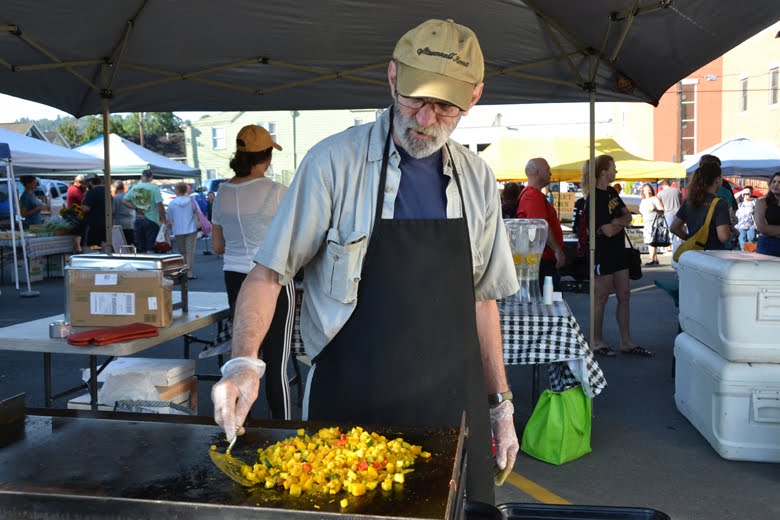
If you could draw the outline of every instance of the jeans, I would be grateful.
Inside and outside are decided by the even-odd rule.
[[[134,223],[134,227],[136,247],[136,251],[143,253],[155,253],[155,240],[160,228],[160,225],[146,218],[137,218]]]
[[[739,242],[740,250],[744,250],[745,242],[755,242],[756,230],[754,226],[746,230],[740,229],[739,232]]]

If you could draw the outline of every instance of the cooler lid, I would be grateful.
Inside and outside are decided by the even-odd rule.
[[[775,282],[780,284],[780,258],[772,256],[740,251],[727,251],[690,251],[685,253],[680,257],[679,268],[681,279],[686,271],[692,270],[705,273],[719,278],[730,283],[737,283],[755,285],[764,282]]]

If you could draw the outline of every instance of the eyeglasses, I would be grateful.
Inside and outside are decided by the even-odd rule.
[[[446,117],[456,117],[460,115],[462,111],[459,107],[448,103],[431,101],[423,98],[408,97],[400,94],[396,88],[395,92],[398,103],[407,108],[415,110],[422,109],[426,104],[430,104],[434,112],[438,115]]]

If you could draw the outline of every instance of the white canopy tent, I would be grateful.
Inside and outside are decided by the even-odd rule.
[[[697,167],[701,156],[707,154],[717,156],[721,161],[721,166],[724,176],[735,177],[768,178],[780,171],[780,149],[771,143],[754,141],[747,137],[732,137],[688,158],[683,164],[688,174],[693,173]]]
[[[104,164],[102,159],[37,139],[29,137],[4,129],[0,129],[0,143],[8,144],[12,160],[17,173],[28,172],[33,173],[64,170],[98,170],[103,169]]]
[[[2,129],[0,129],[0,164],[4,165],[7,171],[6,181],[9,200],[11,235],[16,289],[19,290],[18,262],[16,248],[16,230],[20,230],[20,238],[22,246],[22,257],[28,289],[20,294],[29,298],[38,295],[37,291],[32,291],[30,284],[29,266],[27,261],[26,240],[24,240],[21,213],[19,203],[19,195],[15,179],[14,167],[18,166],[25,172],[51,171],[59,169],[99,169],[103,167],[103,160],[76,152],[72,150]]]
[[[156,153],[115,134],[110,134],[109,139],[111,167],[111,173],[125,177],[130,175],[137,176],[144,170],[149,169],[158,177],[165,178],[190,178],[199,179],[200,171]],[[77,152],[98,158],[102,161],[105,150],[105,144],[102,134],[96,138],[73,149]]]

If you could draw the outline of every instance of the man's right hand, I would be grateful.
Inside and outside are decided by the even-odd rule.
[[[252,358],[240,357],[232,359],[222,367],[223,378],[212,387],[212,398],[215,422],[224,429],[228,441],[232,440],[236,435],[243,435],[245,431],[243,424],[249,414],[252,405],[259,395],[259,382],[265,370],[265,365],[262,361]]]

